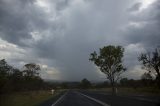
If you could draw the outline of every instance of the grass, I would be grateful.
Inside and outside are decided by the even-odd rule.
[[[60,94],[61,91],[59,90],[60,91],[55,91],[54,95],[51,94],[51,91],[38,91],[22,92],[18,92],[6,95],[3,95],[1,98],[0,106],[36,106],[42,102],[51,98],[52,97],[56,96],[56,95]]]
[[[135,88],[129,87],[118,87],[118,94],[123,95],[160,95],[160,89],[153,87],[139,87]],[[111,93],[112,89],[110,88],[103,88],[99,89],[90,89],[90,91],[102,91],[106,92]]]
[[[160,95],[160,89],[153,87],[141,87],[137,88],[136,89],[134,88],[119,88],[119,93],[122,94],[130,94],[143,95]]]

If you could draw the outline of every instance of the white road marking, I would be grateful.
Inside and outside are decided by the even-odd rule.
[[[101,101],[91,97],[86,95],[79,92],[77,92],[75,93],[81,94],[81,95],[86,97],[100,104],[104,106],[111,106]]]
[[[51,105],[51,106],[55,106],[60,100],[62,100],[67,93],[67,91],[65,94],[61,96],[58,100]]]

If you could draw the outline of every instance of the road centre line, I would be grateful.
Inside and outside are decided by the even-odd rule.
[[[79,92],[75,92],[77,93],[88,98],[89,99],[98,103],[104,106],[111,106],[101,101],[91,97],[86,95]]]

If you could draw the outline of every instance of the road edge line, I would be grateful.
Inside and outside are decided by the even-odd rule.
[[[87,98],[96,102],[104,106],[110,106],[110,105],[103,102],[92,97],[86,95],[79,92],[76,92],[82,95],[83,96],[87,97]]]
[[[67,93],[67,92],[64,94],[59,98],[57,98],[59,99],[50,106],[54,106],[61,100],[62,100]]]
[[[149,102],[153,103],[160,104],[160,102],[158,100],[154,100],[148,99],[142,97],[138,97],[138,94],[137,96],[136,94],[137,97],[135,97],[131,95],[115,95],[119,97],[120,97],[133,99],[136,100]],[[111,95],[109,94],[98,93],[96,94],[105,95]]]

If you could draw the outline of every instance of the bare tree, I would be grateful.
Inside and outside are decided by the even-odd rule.
[[[138,58],[139,61],[142,62],[143,66],[146,70],[149,70],[147,71],[151,74],[154,74],[156,77],[157,84],[159,87],[160,89],[160,48],[156,48],[154,52],[150,53],[142,53]]]

